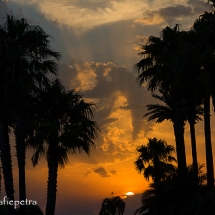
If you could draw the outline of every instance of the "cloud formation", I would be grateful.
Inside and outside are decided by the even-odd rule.
[[[114,141],[114,137],[124,135],[125,130],[130,130],[133,139],[137,138],[141,130],[150,126],[142,116],[146,113],[146,106],[150,100],[150,97],[144,89],[140,89],[135,81],[134,73],[128,71],[126,67],[122,66],[118,66],[110,62],[108,63],[91,62],[85,63],[76,61],[72,61],[71,66],[61,65],[62,72],[60,73],[65,85],[78,90],[81,90],[85,98],[89,98],[98,103],[99,107],[96,117],[102,126],[106,125],[106,130],[110,134],[108,139],[109,143]],[[127,123],[120,126],[114,126],[114,123],[121,122],[122,123]],[[125,115],[128,119],[124,118]]]
[[[176,23],[180,24],[184,23],[187,27],[188,23],[191,25],[190,21],[197,18],[197,17],[205,11],[211,10],[210,9],[210,7],[204,2],[206,1],[198,0],[189,0],[186,2],[182,1],[178,1],[166,2],[164,4],[157,7],[155,7],[159,9],[154,10],[148,9],[143,12],[143,16],[140,18],[134,20],[134,23],[138,23],[143,25],[144,26],[150,25],[150,26],[154,25],[171,24],[176,24]]]
[[[67,0],[59,1],[55,0],[49,1],[51,0],[45,0],[41,2],[40,0],[34,0],[30,1],[24,0],[12,0],[15,2],[27,5],[32,5],[38,8],[38,10],[45,14],[46,17],[56,22],[57,23],[73,27],[84,30],[85,29],[90,29],[94,27],[106,24],[123,20],[129,20],[137,18],[141,13],[147,5],[143,2],[139,0],[129,1],[130,0],[120,1],[105,1],[97,0],[99,1],[92,0],[88,1],[84,0],[84,1]]]
[[[102,167],[98,168],[93,171],[98,174],[102,177],[109,177],[111,176],[107,174],[109,173]]]
[[[148,10],[143,13],[143,17],[139,19],[137,19],[133,22],[144,24],[142,25],[151,25],[160,24],[163,22],[165,22],[170,23],[174,21],[179,20],[185,17],[189,17],[197,14],[199,11],[196,5],[189,6],[178,4],[176,5],[174,5],[158,9],[159,10]]]
[[[125,66],[118,66],[111,62],[106,63],[96,62],[83,62],[75,60],[72,60],[70,66],[63,64],[60,65],[60,77],[68,88],[75,88],[80,91],[80,92],[87,101],[95,102],[99,107],[95,113],[95,119],[101,127],[103,132],[101,133],[96,141],[96,150],[93,150],[90,159],[87,155],[76,156],[74,160],[78,163],[87,163],[92,165],[89,169],[96,165],[110,164],[123,162],[136,156],[136,147],[146,142],[149,132],[153,130],[154,122],[149,122],[142,117],[146,112],[146,105],[154,101],[144,88],[140,88],[135,81],[135,77],[134,73],[129,71]]]

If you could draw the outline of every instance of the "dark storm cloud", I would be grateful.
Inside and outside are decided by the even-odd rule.
[[[95,169],[94,172],[99,174],[100,176],[105,177],[109,177],[111,176],[107,174],[109,173],[102,167]]]

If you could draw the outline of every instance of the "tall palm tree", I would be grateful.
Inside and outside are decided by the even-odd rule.
[[[175,167],[171,164],[174,160],[176,163],[176,159],[172,156],[171,155],[175,150],[173,146],[167,144],[166,141],[162,140],[158,140],[155,138],[149,138],[148,141],[147,145],[143,145],[137,148],[139,155],[137,159],[134,163],[136,167],[136,169],[141,173],[143,170],[143,175],[148,181],[150,177],[151,177],[154,183],[157,188],[159,186],[161,181],[165,179],[172,171],[175,171]]]
[[[101,209],[99,213],[99,215],[123,215],[125,208],[125,202],[118,196],[115,197],[105,198],[102,203]]]
[[[195,174],[196,181],[196,185],[198,181],[198,170],[197,153],[196,146],[195,129],[195,125],[197,121],[203,120],[199,117],[203,115],[203,108],[198,104],[194,104],[196,103],[189,100],[191,99],[186,99],[184,96],[184,102],[183,100],[184,105],[183,109],[184,115],[184,122],[188,121],[190,126],[191,146],[192,150],[193,166]],[[168,120],[174,123],[173,104],[172,98],[170,94],[166,91],[159,89],[159,91],[161,94],[161,96],[154,94],[152,96],[157,99],[158,99],[166,104],[166,106],[158,104],[151,104],[147,105],[147,110],[150,111],[143,116],[143,117],[150,116],[148,121],[156,119],[156,123],[160,123],[164,121],[164,120]]]
[[[148,90],[152,92],[158,88],[161,88],[170,92],[173,99],[173,111],[175,120],[173,125],[176,143],[176,148],[180,180],[183,187],[186,180],[186,157],[184,137],[184,127],[183,110],[183,106],[181,92],[175,82],[177,80],[178,74],[177,69],[172,66],[172,60],[176,51],[180,48],[178,41],[181,34],[179,30],[179,26],[177,25],[173,28],[167,27],[162,30],[160,37],[150,36],[146,44],[141,46],[142,51],[138,54],[144,58],[134,65],[134,68],[138,75],[137,80],[140,85],[146,83]]]
[[[32,157],[33,166],[37,165],[40,158],[45,157],[48,164],[48,181],[47,192],[46,215],[54,215],[55,210],[57,187],[57,177],[58,167],[64,167],[68,162],[68,155],[83,151],[89,155],[89,154],[100,129],[97,123],[92,120],[95,104],[85,102],[80,94],[75,92],[74,90],[66,91],[64,87],[59,80],[55,80],[53,84],[41,91],[39,97],[39,101],[37,105],[37,110],[39,111],[35,117],[37,118],[34,132],[30,134],[28,140],[31,148],[34,148],[35,152]]]
[[[196,43],[197,43],[196,47],[198,48],[196,52],[198,55],[197,59],[200,63],[201,68],[199,70],[199,74],[198,74],[201,85],[203,85],[204,99],[204,122],[205,138],[206,156],[206,160],[207,176],[208,174],[207,181],[208,187],[211,188],[214,186],[214,170],[213,157],[211,137],[210,116],[210,97],[212,96],[213,105],[215,110],[215,89],[214,85],[215,77],[214,69],[215,63],[215,56],[214,52],[215,48],[214,42],[215,44],[215,22],[214,24],[215,13],[211,12],[209,13],[205,12],[205,13],[201,15],[195,22],[191,30],[196,34]],[[214,6],[214,1],[210,1],[213,2],[213,8]]]
[[[4,181],[5,189],[6,194],[8,199],[14,201],[14,187],[13,182],[12,163],[11,152],[10,148],[8,130],[8,124],[6,116],[4,111],[0,111],[0,148],[2,168]],[[15,215],[15,210],[13,205],[9,205],[7,206],[8,210],[8,215]]]
[[[36,96],[38,89],[48,84],[49,81],[47,77],[48,73],[57,74],[58,67],[56,61],[60,59],[60,55],[58,52],[54,52],[50,47],[49,35],[45,33],[41,27],[37,26],[31,26],[25,18],[16,19],[11,15],[7,15],[6,23],[0,26],[1,37],[4,38],[4,43],[1,43],[1,55],[0,64],[2,71],[1,89],[3,94],[6,98],[13,109],[10,110],[10,116],[13,116],[13,124],[16,141],[16,149],[19,171],[19,193],[20,201],[26,199],[25,170],[25,137],[26,137],[24,125],[23,116],[30,107],[31,103],[30,101],[32,97]],[[25,215],[25,205],[21,205],[20,209],[22,214]]]

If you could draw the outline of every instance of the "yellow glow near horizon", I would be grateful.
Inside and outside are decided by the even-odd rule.
[[[128,192],[125,194],[126,196],[133,195],[135,194],[132,192]]]

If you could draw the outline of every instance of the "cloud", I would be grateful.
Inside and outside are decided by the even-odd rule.
[[[161,24],[164,22],[168,23],[168,24],[174,21],[180,21],[184,18],[190,18],[190,17],[195,15],[199,15],[199,13],[203,13],[206,8],[205,2],[198,0],[188,0],[187,5],[185,4],[179,4],[165,5],[165,7],[162,7],[156,10],[147,10],[143,13],[143,17],[138,19],[134,20],[135,23],[140,23],[143,25],[156,25]]]
[[[85,1],[77,1],[73,0],[69,1],[63,0],[64,1],[51,0],[53,1],[46,0],[42,1],[36,0],[29,1],[25,0],[14,0],[15,2],[20,3],[27,5],[32,5],[38,8],[38,10],[45,14],[46,17],[60,24],[66,25],[72,27],[84,30],[93,28],[94,27],[106,24],[123,20],[129,20],[137,18],[141,13],[147,5],[140,0],[128,1],[130,0],[120,1],[97,1],[93,0],[89,1],[83,0]]]
[[[95,169],[94,172],[99,174],[100,176],[105,177],[110,177],[110,175],[108,175],[107,171],[102,167]]]
[[[201,0],[188,0],[188,1],[187,3],[193,7],[193,13],[196,14],[201,14],[205,11],[206,11],[210,10],[210,6],[205,2],[207,1]]]
[[[117,171],[116,170],[113,170],[109,171],[110,173],[115,175],[116,173],[117,175]]]
[[[174,6],[169,6],[165,8],[161,8],[158,10],[153,10],[155,11],[148,10],[144,12],[143,16],[144,17],[140,19],[136,19],[134,22],[140,23],[144,25],[151,25],[160,24],[165,21],[169,23],[175,20],[175,19],[188,16],[193,15],[193,11],[191,7],[182,5],[176,5]]]
[[[151,98],[143,87],[141,90],[135,82],[135,77],[133,73],[128,71],[126,67],[122,66],[118,66],[110,62],[106,63],[96,62],[86,62],[76,61],[72,60],[71,66],[62,65],[62,72],[60,72],[62,78],[66,86],[73,87],[81,91],[85,98],[97,100],[98,106],[98,110],[95,115],[99,124],[103,126],[104,132],[109,142],[116,143],[120,137],[122,139],[124,134],[129,132],[132,133],[132,138],[135,139],[143,128],[148,132],[151,128],[151,124],[146,122],[146,120],[142,117],[146,111],[146,105],[150,102]],[[117,126],[116,123],[121,124],[121,126]]]
[[[81,86],[89,86],[80,91],[80,92],[87,101],[95,102],[99,107],[95,113],[95,119],[102,128],[102,132],[95,141],[96,149],[92,150],[90,158],[86,154],[74,155],[75,163],[83,163],[93,165],[93,170],[97,164],[98,165],[114,164],[123,162],[136,157],[136,147],[144,143],[149,133],[153,130],[154,122],[149,122],[142,117],[146,112],[146,105],[154,102],[154,100],[144,88],[140,88],[135,81],[135,77],[134,73],[129,71],[125,66],[118,66],[111,62],[106,63],[98,62],[85,62],[74,60],[72,60],[70,65],[62,64],[60,66],[60,77],[68,88],[76,87],[76,89],[81,89]],[[79,80],[79,73],[84,72],[87,77],[93,77],[93,85],[86,85],[87,79]],[[111,78],[111,82],[108,78],[107,77]]]

